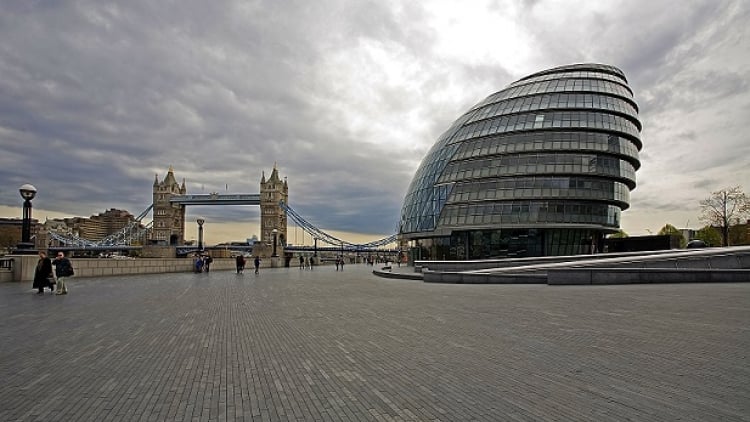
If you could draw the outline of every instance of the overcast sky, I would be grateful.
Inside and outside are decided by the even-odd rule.
[[[623,213],[623,228],[632,235],[656,231],[665,224],[698,227],[699,201],[717,189],[738,185],[750,191],[750,86],[750,2],[744,1],[543,1],[354,1],[350,0],[284,1],[57,1],[5,0],[0,21],[0,217],[20,217],[22,202],[17,190],[22,183],[33,183],[39,192],[34,202],[34,217],[90,216],[115,207],[137,215],[150,204],[155,173],[162,180],[171,164],[178,180],[186,179],[188,193],[258,193],[261,174],[269,175],[276,161],[281,177],[288,177],[291,207],[320,229],[373,240],[395,233],[405,190],[424,155],[445,129],[472,105],[527,74],[555,66],[584,62],[610,63],[624,70],[640,107],[643,147],[630,209]],[[242,239],[258,233],[259,207],[188,207],[188,218],[206,217],[206,243]]]

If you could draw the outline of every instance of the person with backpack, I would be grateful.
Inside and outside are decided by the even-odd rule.
[[[255,274],[259,274],[260,263],[261,261],[259,256],[256,256],[254,259]]]
[[[55,269],[54,273],[57,286],[57,291],[56,295],[61,295],[69,293],[65,281],[65,279],[74,275],[74,270],[72,264],[69,259],[65,256],[63,252],[58,252],[53,264]]]

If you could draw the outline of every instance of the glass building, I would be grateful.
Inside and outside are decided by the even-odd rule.
[[[601,252],[604,236],[619,229],[621,212],[629,207],[629,193],[636,186],[635,172],[640,166],[638,154],[641,148],[638,108],[623,72],[616,67],[599,64],[575,64],[542,71],[523,78],[488,97],[470,109],[442,134],[424,158],[409,187],[402,207],[400,229],[402,240],[410,242],[412,259],[480,259],[506,257],[568,255]]]

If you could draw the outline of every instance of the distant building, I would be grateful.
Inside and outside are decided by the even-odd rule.
[[[744,223],[736,224],[730,228],[729,235],[730,245],[735,246],[746,245],[750,245],[750,220],[748,220]],[[718,232],[721,230],[717,228]]]
[[[48,233],[52,232],[66,235],[73,233],[73,229],[69,228],[64,219],[48,219],[43,224],[43,229],[39,231],[42,238],[42,244],[51,247],[65,246]]]
[[[676,235],[649,235],[645,236],[632,236],[620,238],[607,238],[604,242],[604,248],[606,252],[637,252],[676,249],[680,249],[680,236]]]
[[[0,252],[7,252],[15,248],[17,244],[21,241],[23,221],[21,218],[0,218]],[[30,231],[31,241],[34,242],[37,248],[40,246],[39,239],[40,224],[37,219],[32,218],[31,221]]]
[[[642,147],[637,105],[624,73],[616,67],[599,64],[576,64],[546,70],[532,74],[487,97],[458,118],[430,149],[415,174],[404,199],[399,230],[402,240],[408,241],[413,259],[461,259],[584,254],[603,250],[605,235],[619,231],[621,212],[629,207],[629,194],[636,185],[635,172],[640,166],[638,153]]]
[[[678,229],[679,231],[682,235],[686,241],[694,240],[697,232],[695,229],[686,228],[682,228],[684,229]]]
[[[91,241],[98,241],[118,232],[131,223],[135,221],[135,218],[129,211],[112,208],[111,209],[88,218],[82,217],[73,217],[58,219],[48,219],[43,225],[44,229],[40,231],[41,244],[50,247],[65,246],[47,233],[51,231],[66,236],[72,236],[82,238]]]
[[[136,219],[130,212],[113,208],[102,213],[87,218],[81,217],[64,218],[63,220],[68,229],[75,235],[82,238],[93,241],[98,241],[120,230]]]

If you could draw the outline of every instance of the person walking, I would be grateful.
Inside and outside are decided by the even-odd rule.
[[[69,259],[65,256],[63,252],[58,252],[56,258],[53,263],[55,268],[55,277],[57,284],[57,295],[67,294],[68,292],[67,286],[65,280],[67,278],[74,275],[73,267]]]
[[[305,265],[305,260],[304,256],[300,255],[299,260],[299,267],[300,269],[304,269]]]
[[[197,273],[201,273],[203,270],[203,265],[204,263],[202,257],[198,255],[195,260],[195,272]]]
[[[210,266],[213,261],[213,259],[210,255],[206,255],[203,259],[204,259],[204,263],[203,267],[205,272],[208,273],[210,270]]]
[[[35,271],[33,283],[33,288],[38,289],[37,295],[44,295],[44,287],[50,287],[51,290],[55,290],[53,286],[50,282],[50,279],[54,279],[52,264],[51,260],[47,256],[46,252],[42,251],[38,251],[39,259]]]
[[[335,262],[336,271],[340,270],[339,269],[340,258],[337,255]]]
[[[255,274],[259,274],[259,270],[260,264],[261,261],[259,256],[256,256],[254,260]]]
[[[245,264],[245,260],[244,256],[240,254],[241,255],[237,255],[236,260],[236,266],[237,274],[239,274],[243,273]]]

